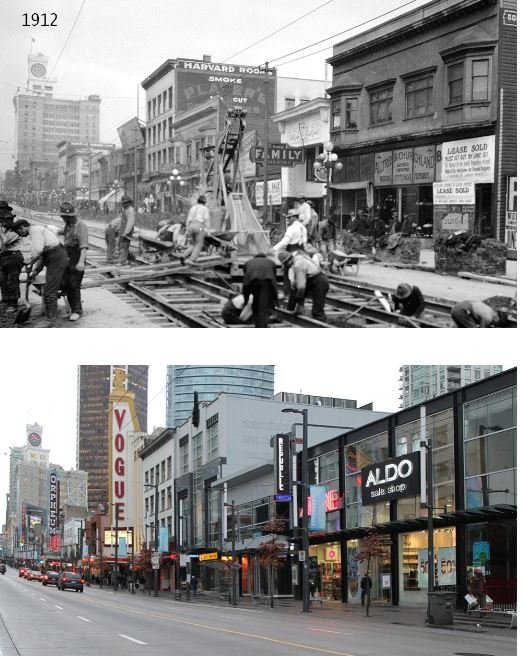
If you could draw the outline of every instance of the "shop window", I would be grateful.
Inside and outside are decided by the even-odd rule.
[[[406,118],[411,118],[428,115],[434,113],[433,94],[433,75],[429,75],[412,80],[406,81],[405,86]]]
[[[331,131],[337,131],[341,130],[341,99],[337,99],[332,101],[331,106]]]
[[[377,125],[390,122],[392,121],[392,110],[393,86],[389,86],[381,89],[369,92],[370,120],[370,125]]]
[[[451,65],[448,68],[448,101],[450,105],[463,102],[464,98],[464,65],[463,62]]]
[[[305,155],[306,177],[306,181],[311,182],[316,182],[313,165],[318,153],[317,147],[309,147],[305,149]]]

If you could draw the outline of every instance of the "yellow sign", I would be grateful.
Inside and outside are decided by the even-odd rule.
[[[218,553],[216,552],[212,552],[210,553],[200,554],[199,559],[201,561],[210,561],[217,560],[218,558]]]

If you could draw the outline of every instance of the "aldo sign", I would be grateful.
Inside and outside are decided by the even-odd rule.
[[[420,452],[414,452],[362,468],[361,472],[362,484],[362,505],[369,505],[379,502],[400,498],[414,496],[420,493]]]

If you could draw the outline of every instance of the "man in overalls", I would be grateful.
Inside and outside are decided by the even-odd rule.
[[[86,224],[77,218],[74,206],[68,202],[63,202],[60,207],[60,214],[65,223],[64,232],[64,245],[69,259],[69,263],[64,275],[62,288],[66,295],[70,308],[70,312],[69,321],[76,321],[82,316],[83,312],[81,300],[81,285],[84,274],[86,254],[88,246],[88,232]]]

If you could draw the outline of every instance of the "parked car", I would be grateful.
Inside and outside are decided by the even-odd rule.
[[[37,581],[41,581],[43,577],[43,575],[40,569],[38,568],[30,568],[28,571],[26,576],[27,580],[31,581],[35,580]]]
[[[73,572],[62,572],[58,579],[57,588],[63,591],[67,589],[72,589],[78,592],[83,592],[83,588],[84,582],[80,574]]]
[[[49,585],[57,585],[59,576],[59,572],[52,570],[45,572],[42,579],[42,583],[44,586]]]
[[[5,562],[0,562],[0,572],[1,574],[5,574],[6,572],[6,566]]]

